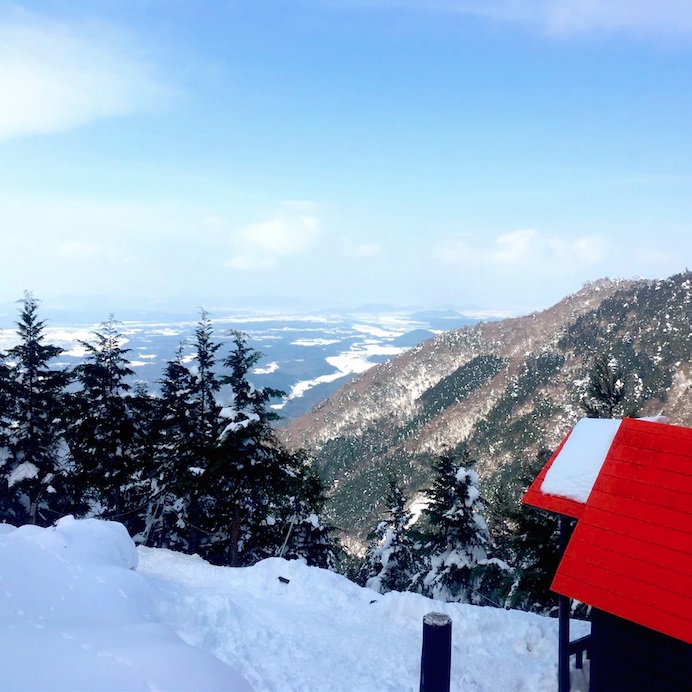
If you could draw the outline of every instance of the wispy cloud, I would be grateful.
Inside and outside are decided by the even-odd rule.
[[[343,8],[408,10],[464,16],[469,15],[507,22],[518,22],[534,26],[546,33],[556,35],[571,35],[593,31],[620,32],[650,35],[692,36],[692,4],[687,0],[322,0],[323,4],[335,8]]]
[[[555,0],[551,2],[545,2],[543,12],[545,24],[550,31],[557,33],[571,33],[595,30],[628,31],[644,34],[663,34],[692,35],[692,4],[687,0]]]
[[[23,14],[18,20],[0,22],[0,140],[29,135],[67,131],[101,118],[125,115],[154,108],[169,98],[171,93],[155,76],[153,66],[145,59],[138,56],[139,51],[132,41],[112,28],[101,24],[75,26]]]
[[[566,269],[575,264],[593,264],[603,261],[608,253],[608,242],[600,237],[589,236],[573,239],[544,235],[534,230],[518,230],[487,240],[465,235],[445,239],[435,247],[435,255],[440,261],[466,267],[525,268],[548,267],[552,270],[562,268]]]
[[[60,244],[57,248],[57,255],[63,258],[80,259],[94,258],[99,252],[99,244],[91,242],[75,241]]]
[[[408,10],[463,15],[475,15],[501,19],[520,19],[535,15],[537,2],[533,0],[321,0],[322,5],[337,9]]]
[[[231,236],[231,244],[235,253],[225,264],[231,268],[241,270],[249,270],[269,268],[275,266],[280,258],[306,254],[313,249],[322,233],[321,225],[314,206],[305,202],[294,202],[286,204],[284,209],[272,219],[247,225],[235,231]]]
[[[343,254],[347,256],[363,259],[370,258],[382,255],[384,249],[380,243],[368,242],[355,243],[351,241],[345,241],[343,248]]]

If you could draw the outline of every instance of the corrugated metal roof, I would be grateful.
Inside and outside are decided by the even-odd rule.
[[[692,429],[634,419],[625,419],[618,430],[588,499],[584,504],[540,493],[541,478],[540,474],[523,499],[525,503],[577,518],[578,522],[552,585],[553,590],[615,615],[692,644]]]

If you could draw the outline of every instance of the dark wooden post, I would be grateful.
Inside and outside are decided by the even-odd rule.
[[[451,668],[451,645],[452,623],[451,619],[447,614],[432,612],[425,615],[423,619],[423,632],[420,685],[420,692],[449,692],[450,688]]]
[[[558,692],[570,692],[570,598],[559,594],[558,601],[559,629],[558,635],[559,639],[558,646]],[[571,521],[561,514],[559,522],[559,542],[560,558],[562,559],[571,535]]]

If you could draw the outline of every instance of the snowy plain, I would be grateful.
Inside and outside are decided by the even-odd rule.
[[[452,689],[464,692],[552,692],[556,690],[557,620],[528,613],[476,606],[436,602],[412,593],[378,593],[351,583],[341,575],[274,557],[247,568],[213,567],[200,558],[161,549],[136,548],[121,524],[95,520],[77,520],[67,517],[51,528],[0,526],[0,690],[124,690],[393,691],[418,690],[423,615],[432,611],[448,613],[453,621]],[[574,671],[573,690],[587,689],[584,672]],[[588,623],[574,622],[572,637],[587,633]]]
[[[229,330],[237,330],[247,335],[251,347],[263,355],[252,372],[253,384],[258,387],[269,387],[285,391],[287,396],[272,403],[286,420],[299,416],[350,378],[409,349],[434,334],[478,321],[482,315],[438,311],[418,312],[393,309],[369,312],[327,312],[323,313],[268,311],[247,312],[229,311],[211,318],[216,341],[229,343]],[[148,319],[124,317],[118,328],[123,337],[121,345],[128,350],[128,357],[136,379],[147,383],[152,391],[157,391],[166,361],[174,357],[179,346],[183,343],[183,360],[188,363],[194,360],[194,331],[197,326],[196,314],[194,310],[186,320],[175,314],[152,316]],[[47,310],[46,342],[64,349],[59,360],[60,366],[73,367],[83,360],[86,350],[83,342],[91,342],[101,322],[89,322],[85,319],[94,315]],[[18,336],[14,326],[15,316],[0,305],[0,352],[18,344]],[[228,350],[222,349],[218,355],[223,359]]]

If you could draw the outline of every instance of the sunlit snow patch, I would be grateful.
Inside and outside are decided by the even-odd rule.
[[[17,529],[0,523],[0,688],[10,690],[91,690],[95,691],[156,690],[247,690],[252,689],[237,671],[203,650],[185,644],[172,629],[160,623],[155,612],[151,587],[136,571],[138,553],[125,528],[119,523],[94,520],[75,520],[68,516],[51,528],[24,526]]]
[[[279,369],[279,365],[277,361],[273,361],[262,367],[257,367],[253,369],[252,373],[256,375],[264,375],[271,374],[275,372]]]
[[[621,419],[596,419],[584,418],[577,422],[565,444],[547,472],[541,487],[542,492],[575,500],[584,504],[587,500],[621,423]]]
[[[320,376],[311,380],[301,381],[292,386],[288,395],[282,403],[271,405],[275,409],[281,409],[290,400],[301,397],[309,390],[321,384],[326,384],[353,374],[360,374],[377,364],[368,359],[375,356],[395,356],[409,350],[405,347],[382,345],[376,342],[354,346],[349,350],[338,355],[325,358],[328,364],[336,368],[336,372]]]

